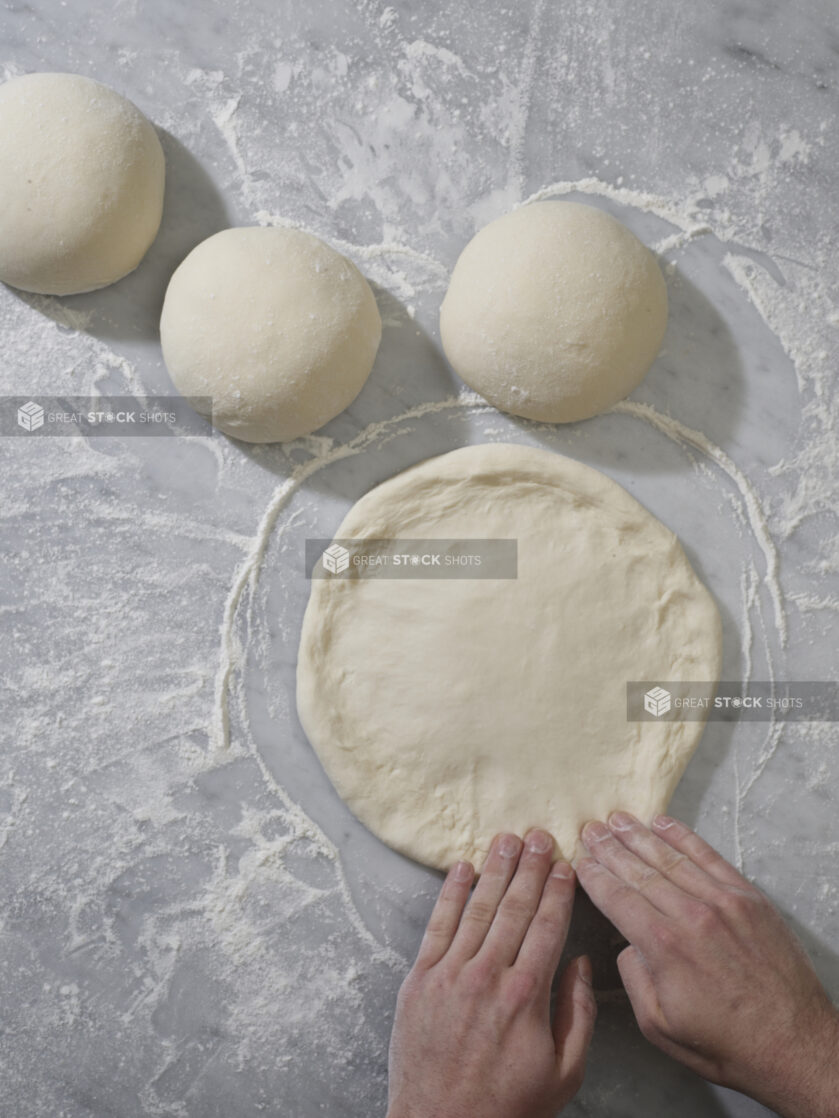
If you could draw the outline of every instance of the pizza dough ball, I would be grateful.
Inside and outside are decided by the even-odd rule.
[[[165,169],[163,152],[153,125],[132,103],[108,87],[78,74],[36,73],[12,79],[0,88],[0,280],[23,290],[45,294],[68,295],[97,289],[119,280],[136,268],[156,236],[162,216]]]
[[[176,387],[185,396],[212,397],[212,422],[226,434],[245,441],[257,443],[291,440],[320,428],[346,408],[359,393],[371,371],[381,336],[381,321],[373,293],[356,266],[320,239],[296,229],[254,227],[223,230],[198,245],[174,273],[167,289],[160,325],[164,358]]]
[[[606,409],[630,393],[644,377],[660,348],[667,321],[667,293],[661,271],[652,253],[620,222],[596,207],[568,202],[542,202],[525,206],[488,224],[469,242],[457,262],[440,313],[441,338],[446,355],[462,379],[500,410],[538,421],[569,422],[587,418]]]

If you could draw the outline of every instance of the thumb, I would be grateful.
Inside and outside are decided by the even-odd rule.
[[[587,1053],[592,1036],[597,1012],[597,1008],[591,981],[592,973],[591,962],[587,956],[580,956],[568,965],[562,975],[559,982],[553,1028],[557,1059],[557,1069],[561,1081],[575,1083],[575,1092],[582,1083]]]
[[[643,957],[636,947],[630,945],[618,954],[617,965],[639,1027],[643,1035],[649,1040],[659,1045],[664,1019],[651,973]]]

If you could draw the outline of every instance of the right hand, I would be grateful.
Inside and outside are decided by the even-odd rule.
[[[579,861],[577,878],[592,900],[630,942],[617,961],[641,1031],[652,1043],[705,1078],[748,1094],[788,1118],[836,1118],[839,1110],[839,1018],[802,947],[768,899],[687,826],[660,815],[650,830],[627,813],[614,813],[607,825],[594,821],[583,828],[582,839],[591,856]]]

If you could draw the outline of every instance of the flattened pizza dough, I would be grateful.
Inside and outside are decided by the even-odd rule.
[[[676,536],[619,486],[599,472],[561,455],[524,446],[499,444],[467,447],[418,464],[370,491],[349,512],[335,538],[516,538],[516,579],[450,579],[313,578],[298,659],[298,711],[304,729],[340,795],[360,820],[387,844],[419,861],[443,870],[462,857],[480,867],[495,832],[541,826],[554,833],[563,856],[575,857],[581,824],[622,807],[646,821],[664,809],[704,729],[701,721],[627,722],[626,683],[631,680],[718,680],[721,660],[721,623],[715,602],[692,569]]]

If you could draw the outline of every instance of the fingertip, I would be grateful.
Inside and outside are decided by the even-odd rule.
[[[580,834],[583,843],[590,849],[592,845],[610,837],[610,832],[608,827],[600,820],[590,820],[583,825]]]
[[[570,863],[565,860],[560,858],[553,865],[550,872],[550,877],[564,881],[573,881],[575,877],[575,872]]]
[[[554,849],[555,843],[553,836],[546,831],[538,828],[531,828],[524,837],[524,844],[527,851],[533,854],[540,855],[546,854]]]
[[[471,862],[467,861],[458,861],[450,868],[448,876],[451,881],[460,884],[473,881],[474,876],[474,868]]]
[[[502,858],[507,859],[517,858],[521,851],[522,847],[522,840],[515,834],[506,832],[502,832],[495,836],[493,843],[493,847]]]
[[[677,826],[677,820],[665,815],[659,814],[653,819],[653,826],[656,830],[665,831]]]
[[[509,832],[498,832],[493,837],[490,842],[479,871],[481,875],[499,869],[503,872],[508,872],[510,867],[516,865],[522,846],[522,841],[516,834]]]
[[[635,816],[628,812],[624,811],[615,811],[610,814],[607,821],[609,826],[613,831],[622,832],[628,831],[641,823]]]

